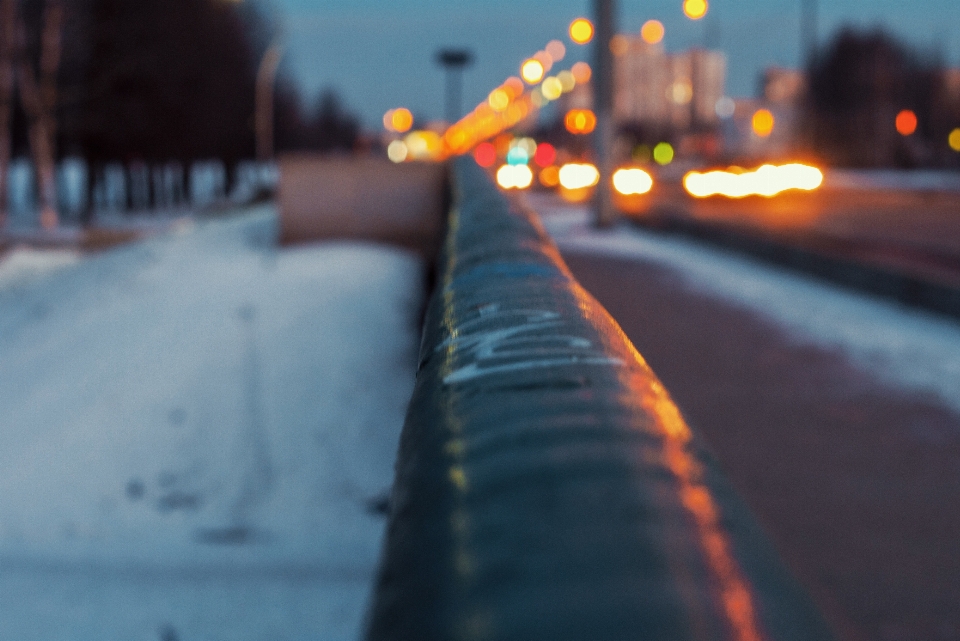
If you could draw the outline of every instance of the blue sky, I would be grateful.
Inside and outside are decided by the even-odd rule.
[[[286,48],[284,70],[310,96],[329,86],[337,91],[350,109],[360,115],[366,127],[377,128],[382,113],[391,107],[406,106],[425,119],[440,118],[443,110],[443,72],[434,62],[435,51],[442,46],[464,46],[473,50],[476,62],[465,72],[464,107],[473,106],[508,75],[516,75],[519,63],[554,38],[564,39],[567,23],[579,15],[589,15],[591,3],[583,0],[352,0],[348,3],[329,0],[261,0],[282,30]],[[800,59],[799,26],[801,0],[711,0],[708,18],[693,23],[682,16],[681,0],[619,0],[619,32],[637,32],[644,21],[655,17],[666,25],[666,48],[672,52],[703,43],[707,37],[728,55],[728,94],[736,96],[754,95],[758,73],[769,64],[796,66]],[[960,4],[957,0],[820,0],[819,34],[822,42],[843,23],[866,27],[882,25],[917,48],[940,48],[949,64],[960,65]],[[565,63],[590,56],[588,48],[571,46]]]

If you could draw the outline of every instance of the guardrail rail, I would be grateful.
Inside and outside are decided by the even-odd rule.
[[[705,639],[814,641],[833,638],[816,609],[782,566],[778,556],[658,380],[607,312],[575,281],[536,216],[512,206],[470,159],[452,163],[454,199],[439,264],[438,283],[426,315],[416,386],[401,438],[387,539],[366,630],[368,640],[684,641]]]

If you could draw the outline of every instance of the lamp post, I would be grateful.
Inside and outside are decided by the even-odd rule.
[[[613,57],[610,44],[616,30],[616,0],[594,0],[595,36],[594,110],[596,115],[596,131],[594,140],[599,178],[594,198],[595,224],[599,227],[606,227],[613,224],[615,216],[612,200],[611,187],[613,168],[613,160],[612,156],[615,133],[615,125],[613,119]]]
[[[437,52],[436,57],[438,63],[445,68],[446,76],[445,117],[448,123],[453,123],[459,120],[462,110],[462,70],[471,63],[473,58],[472,53],[466,49],[445,48]]]

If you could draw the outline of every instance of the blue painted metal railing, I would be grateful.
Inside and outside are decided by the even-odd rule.
[[[811,641],[832,638],[818,614],[783,568],[772,548],[683,419],[664,388],[606,311],[574,280],[535,216],[512,208],[484,174],[467,159],[453,163],[454,204],[439,266],[439,279],[426,317],[416,387],[402,436],[387,541],[367,628],[368,640],[681,641],[706,639]]]

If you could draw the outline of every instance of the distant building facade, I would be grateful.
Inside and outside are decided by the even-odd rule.
[[[639,37],[623,35],[616,52],[614,68],[614,117],[620,124],[631,124],[681,132],[692,129],[715,127],[718,121],[715,105],[725,95],[726,59],[722,52],[702,49],[693,49],[675,54],[666,54],[661,43],[649,44]]]
[[[614,82],[613,115],[618,125],[642,127],[661,132],[684,133],[692,129],[717,127],[719,120],[716,109],[717,102],[725,95],[726,59],[722,52],[702,49],[694,49],[674,54],[666,54],[661,43],[649,44],[636,35],[617,35],[614,62]],[[573,91],[562,96],[561,110],[592,108],[592,88],[588,85],[578,85]]]

